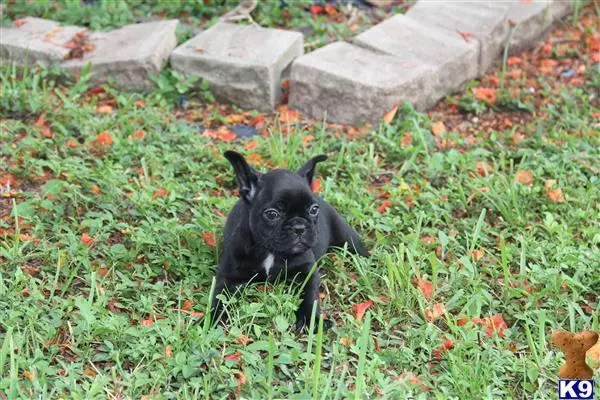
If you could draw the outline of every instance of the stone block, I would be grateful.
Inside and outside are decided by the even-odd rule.
[[[295,58],[303,54],[303,38],[302,33],[227,23],[219,23],[178,47],[171,56],[171,64],[174,69],[185,74],[197,75],[207,80],[214,94],[219,100],[233,103],[245,108],[253,108],[263,111],[270,111],[277,105],[281,93],[280,82],[282,73]]]
[[[550,1],[546,0],[533,0],[528,2],[524,2],[520,0],[512,0],[508,10],[508,19],[516,24],[513,31],[510,43],[510,53],[513,54],[523,51],[534,46],[540,39],[543,34],[549,29],[553,22],[551,12]]]
[[[78,32],[87,30],[85,28],[74,26],[65,26],[61,27],[59,23],[51,20],[31,17],[22,19],[12,27],[0,28],[0,63],[15,63],[19,65],[37,63],[46,65],[59,63],[69,54],[70,50],[65,46]]]
[[[425,102],[425,107],[431,106],[448,94],[457,91],[462,88],[465,83],[478,76],[479,46],[476,41],[467,42],[459,35],[450,34],[435,27],[425,25],[406,16],[398,14],[369,29],[353,39],[353,43],[398,57],[402,57],[409,53],[424,63],[432,65],[433,73],[429,85],[430,89]]]
[[[291,80],[290,107],[298,110],[305,115],[319,119],[325,118],[330,122],[351,124],[378,123],[384,114],[400,103],[406,101],[413,103],[417,108],[422,109],[426,105],[432,74],[431,66],[410,55],[393,56],[343,42],[335,42],[299,58],[292,63]]]
[[[509,5],[505,2],[496,2],[492,0],[463,1],[451,2],[440,2],[436,0],[421,0],[407,12],[406,16],[426,26],[430,26],[445,30],[448,35],[464,36],[464,40],[468,42],[474,40],[478,42],[480,47],[479,54],[479,74],[484,74],[492,67],[503,49],[508,32],[508,23],[507,14]]]
[[[582,0],[548,0],[550,4],[551,13],[553,21],[555,22],[565,17],[573,11],[574,6],[574,2],[579,2],[581,6]]]
[[[82,69],[91,62],[90,77],[92,83],[99,84],[113,78],[117,86],[123,89],[132,89],[136,90],[151,88],[154,84],[150,78],[151,74],[158,74],[171,53],[176,46],[177,41],[175,32],[178,22],[177,20],[160,21],[128,25],[119,29],[108,32],[98,32],[90,35],[90,42],[96,46],[92,52],[84,53],[84,58],[69,60],[62,64],[65,68],[75,74],[79,74]]]

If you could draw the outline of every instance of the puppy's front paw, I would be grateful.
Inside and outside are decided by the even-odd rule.
[[[293,330],[298,333],[303,332],[308,330],[310,326],[310,317],[303,317],[298,318],[293,326]],[[323,319],[323,331],[327,331],[333,326],[333,322],[331,320],[327,320]],[[318,319],[314,325],[314,333],[318,332]],[[322,320],[322,315],[321,318]]]

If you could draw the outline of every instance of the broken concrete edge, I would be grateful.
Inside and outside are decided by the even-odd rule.
[[[418,101],[410,101],[410,95],[397,95],[394,103],[386,109],[379,106],[366,111],[358,109],[357,105],[372,95],[352,95],[352,89],[345,91],[339,88],[327,91],[328,81],[337,79],[340,84],[345,82],[330,71],[326,71],[314,65],[310,66],[306,64],[312,52],[295,60],[292,65],[290,101],[290,106],[310,117],[321,118],[328,114],[328,119],[333,122],[353,124],[370,123],[376,124],[393,107],[408,101],[412,103],[417,110],[424,110],[446,96],[463,89],[466,83],[483,75],[493,67],[507,47],[513,44],[516,50],[523,50],[533,45],[532,36],[527,37],[521,42],[509,41],[514,38],[514,32],[521,30],[532,29],[537,40],[556,22],[572,11],[572,4],[567,5],[559,0],[547,0],[543,12],[551,14],[552,18],[549,24],[547,17],[540,20],[539,13],[529,19],[524,19],[523,24],[511,22],[508,17],[509,9],[505,8],[501,22],[497,24],[496,33],[492,30],[489,35],[475,36],[478,43],[479,70],[474,73],[470,71],[466,74],[462,71],[463,78],[461,84],[448,86],[444,90],[440,90],[440,82],[444,83],[449,75],[447,69],[452,63],[442,61],[438,69],[437,79],[438,85],[434,83],[423,89],[431,91]],[[350,40],[350,44],[371,52],[371,57],[381,52],[393,56],[399,55],[355,38]],[[342,112],[338,102],[345,100],[356,112]],[[324,78],[315,80],[308,75],[318,70]],[[339,100],[333,103],[323,100],[329,96]],[[358,83],[347,78],[345,84],[355,85]],[[497,8],[499,4],[487,3],[490,8]],[[319,109],[319,102],[331,103]],[[370,28],[376,29],[390,19]],[[315,86],[311,91],[310,84]],[[491,44],[491,48],[483,48]]]

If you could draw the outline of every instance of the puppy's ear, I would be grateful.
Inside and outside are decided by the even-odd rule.
[[[242,155],[234,151],[227,151],[223,154],[229,161],[233,167],[236,173],[236,177],[239,187],[241,197],[248,205],[253,200],[259,188],[258,182],[260,177],[262,174],[250,166],[246,161]]]
[[[309,185],[311,185],[313,180],[317,162],[318,163],[327,160],[327,155],[321,154],[311,159],[298,169],[297,174],[303,177],[307,180]]]

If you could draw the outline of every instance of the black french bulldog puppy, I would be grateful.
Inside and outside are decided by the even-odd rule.
[[[220,300],[216,298],[225,288],[230,293],[235,293],[248,283],[273,281],[280,277],[299,285],[303,284],[315,262],[331,247],[343,247],[346,243],[350,252],[364,256],[369,255],[356,232],[342,220],[334,208],[312,192],[311,187],[317,163],[327,159],[327,155],[320,155],[311,159],[295,173],[286,169],[276,169],[264,174],[251,167],[240,153],[227,151],[223,154],[233,166],[239,187],[240,199],[235,205],[227,219],[224,232],[224,247],[217,272],[211,312],[213,322],[226,320]],[[319,297],[320,275],[316,270],[308,280],[302,291],[302,301],[297,313],[296,330],[301,330],[310,324],[313,304],[317,303],[316,316],[320,319]],[[331,327],[330,321],[324,321],[324,327]]]

